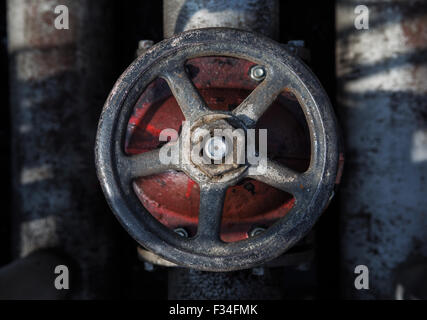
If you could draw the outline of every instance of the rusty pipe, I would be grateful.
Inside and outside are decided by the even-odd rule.
[[[234,0],[230,1],[222,0],[217,1],[203,0],[164,0],[164,34],[165,38],[169,38],[175,34],[192,29],[211,27],[226,27],[258,32],[270,38],[277,39],[279,35],[279,1],[275,0]]]

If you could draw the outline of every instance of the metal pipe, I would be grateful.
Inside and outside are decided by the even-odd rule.
[[[427,89],[425,85],[427,77],[426,57],[427,43],[427,4],[419,1],[370,1],[366,4],[369,11],[369,29],[357,29],[354,22],[361,11],[354,12],[360,1],[339,0],[336,9],[338,100],[347,151],[346,162],[346,172],[343,177],[341,198],[343,294],[347,298],[368,299],[393,298],[393,279],[399,266],[413,258],[427,255],[427,196]],[[368,266],[370,288],[366,290],[356,290],[354,283],[356,277],[355,268],[358,264]]]
[[[218,1],[204,0],[164,0],[164,37],[168,38],[176,34],[187,30],[210,27],[227,27],[255,31],[271,38],[277,39],[279,35],[279,2],[275,0],[238,0],[228,1],[222,0]],[[252,299],[257,297],[261,299],[279,299],[281,295],[279,285],[272,282],[270,278],[264,275],[255,278],[251,276],[251,271],[242,271],[231,273],[218,274],[177,268],[169,270],[169,299],[176,299]],[[217,288],[233,288],[227,291]]]
[[[282,298],[280,286],[280,282],[275,281],[269,270],[266,274],[255,276],[251,270],[242,271],[230,273],[216,273],[202,272],[194,270],[188,270],[177,268],[168,271],[168,298],[172,300],[231,300],[235,299],[244,300],[250,300],[254,299],[265,300],[277,300]]]
[[[210,27],[226,27],[242,29],[257,32],[274,39],[277,39],[279,35],[279,1],[275,0],[219,0],[215,1],[209,0],[164,0],[164,37],[168,38],[176,34],[187,30]]]
[[[50,247],[60,247],[77,261],[82,271],[82,289],[77,298],[99,297],[100,288],[107,289],[109,261],[113,259],[115,244],[114,220],[108,212],[95,175],[93,149],[97,123],[102,106],[113,81],[111,31],[113,9],[111,0],[92,1],[88,0],[8,0],[8,31],[11,91],[13,187],[13,245],[16,258],[24,257],[39,249]],[[67,6],[69,15],[69,29],[56,29],[54,21],[60,15],[54,12],[58,5]]]

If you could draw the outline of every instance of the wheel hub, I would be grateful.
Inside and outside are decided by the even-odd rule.
[[[217,161],[224,161],[226,156],[229,154],[229,148],[230,148],[227,144],[225,140],[225,138],[215,136],[215,137],[210,138],[206,143],[203,149],[204,153],[207,155],[210,160]]]
[[[214,113],[203,117],[195,121],[190,130],[190,148],[183,147],[183,151],[187,154],[182,158],[190,157],[192,165],[203,173],[212,181],[223,182],[236,176],[236,174],[243,172],[242,168],[246,163],[245,156],[240,144],[244,143],[244,131],[238,120],[228,115],[220,113]],[[196,175],[195,181],[199,180]],[[237,137],[240,139],[233,139]]]

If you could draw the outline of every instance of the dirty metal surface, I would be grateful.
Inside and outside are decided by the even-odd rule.
[[[346,172],[341,187],[341,235],[342,268],[343,274],[342,288],[345,298],[368,299],[393,299],[396,273],[401,265],[427,256],[427,111],[426,63],[427,33],[427,7],[425,1],[374,1],[366,2],[370,13],[369,30],[358,30],[354,28],[354,10],[359,1],[338,1],[336,9],[337,23],[337,55],[338,101],[347,152]],[[354,271],[357,264],[369,267],[370,290],[356,290],[353,283],[355,276]]]
[[[113,283],[104,279],[110,279],[113,256],[117,251],[115,236],[117,231],[114,220],[105,214],[108,210],[97,182],[94,163],[93,147],[98,115],[110,82],[114,77],[110,68],[112,56],[109,36],[112,19],[111,1],[99,1],[95,7],[87,1],[75,1],[16,0],[7,2],[8,14],[8,40],[10,68],[10,83],[12,139],[13,193],[13,250],[15,258],[25,257],[40,249],[58,247],[79,263],[82,279],[80,290],[73,291],[74,298],[100,298],[111,294],[110,287]],[[54,26],[55,15],[54,10],[57,5],[68,5],[71,29],[58,31]]]
[[[309,231],[331,198],[338,171],[338,144],[336,122],[328,99],[314,75],[295,57],[271,40],[242,31],[222,28],[214,28],[187,32],[162,42],[150,49],[132,65],[128,69],[118,81],[105,105],[99,125],[96,148],[98,175],[110,206],[127,231],[142,245],[161,257],[181,265],[202,270],[227,271],[248,268],[275,258],[291,247]],[[311,159],[309,169],[303,173],[296,172],[270,160],[265,174],[253,176],[242,172],[238,174],[224,175],[219,179],[212,179],[191,165],[164,165],[159,163],[157,150],[133,156],[125,155],[124,148],[128,121],[142,91],[158,77],[166,79],[189,125],[200,117],[223,114],[234,118],[246,127],[253,127],[282,91],[289,91],[293,93],[302,107],[309,128],[311,144]],[[227,188],[248,177],[292,193],[297,202],[288,214],[262,234],[239,242],[227,243],[220,241],[219,234],[223,203]],[[196,237],[188,239],[180,237],[163,226],[142,207],[131,185],[132,180],[137,177],[154,175],[169,170],[183,171],[200,186],[199,224]],[[188,78],[184,66],[185,61],[200,56],[227,56],[246,59],[265,66],[268,77],[232,112],[210,110],[203,98]],[[181,152],[181,157],[189,157],[185,152]],[[188,130],[182,130],[183,135],[187,134]]]
[[[279,21],[279,1],[275,0],[221,0],[217,1],[203,0],[163,0],[164,24],[164,34],[166,39],[176,34],[186,31],[194,29],[213,27],[224,27],[235,28],[250,31],[254,31],[274,39],[278,39]]]
[[[168,271],[168,280],[171,285],[168,287],[168,298],[172,300],[198,300],[202,299],[211,300],[234,300],[237,298],[243,300],[278,300],[282,298],[282,290],[280,281],[277,281],[277,276],[273,275],[271,271],[267,269],[266,274],[261,276],[253,275],[251,270],[245,270],[237,272],[223,273],[212,273],[176,268]]]

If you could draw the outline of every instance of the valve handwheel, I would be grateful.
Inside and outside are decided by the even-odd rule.
[[[150,49],[130,66],[117,82],[104,107],[99,124],[96,145],[96,162],[99,178],[108,202],[113,211],[126,230],[144,247],[158,255],[181,266],[210,271],[228,271],[248,268],[259,265],[280,255],[308,233],[326,206],[333,193],[338,169],[339,156],[336,120],[328,98],[315,76],[301,61],[276,42],[249,32],[223,28],[210,28],[189,31],[163,41]],[[252,128],[267,109],[283,91],[293,92],[303,109],[309,130],[311,145],[310,166],[306,172],[299,173],[268,159],[264,174],[251,175],[248,164],[215,167],[211,175],[212,164],[205,168],[190,161],[177,165],[165,165],[160,162],[159,149],[132,156],[125,154],[124,147],[127,125],[135,104],[143,91],[156,77],[166,80],[181,109],[189,128],[184,128],[179,139],[183,141],[194,128],[202,125],[210,130],[219,127],[247,129]],[[295,205],[289,213],[261,234],[238,242],[224,243],[219,236],[224,199],[227,188],[249,177],[294,195]],[[199,223],[196,237],[184,238],[162,225],[144,208],[133,190],[132,181],[137,178],[161,173],[169,170],[182,171],[200,185]],[[265,78],[239,107],[231,112],[210,110],[187,74],[185,64],[189,59],[207,56],[222,56],[246,59],[264,67]],[[223,156],[228,150],[221,140],[211,140],[207,146],[207,154],[214,158]],[[182,159],[190,160],[190,151],[181,145],[180,154]]]

